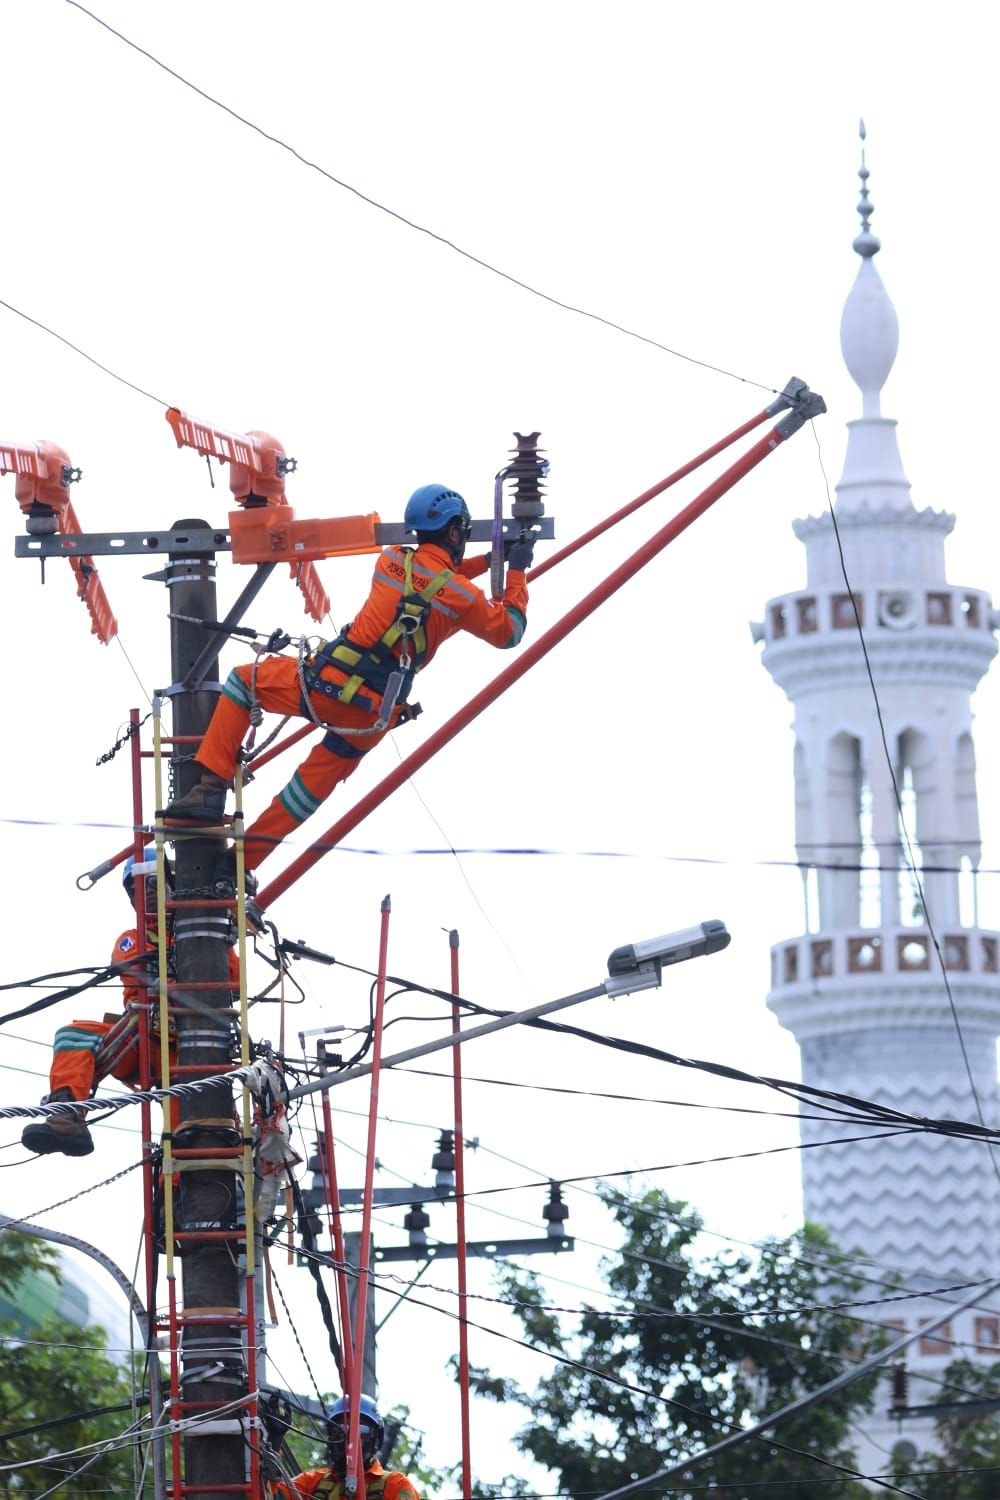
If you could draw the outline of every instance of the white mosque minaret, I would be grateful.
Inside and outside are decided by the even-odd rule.
[[[867,169],[862,154],[861,229],[852,245],[861,262],[841,318],[841,351],[862,398],[861,415],[848,423],[847,453],[835,500],[836,529],[828,512],[794,524],[806,550],[807,588],[770,600],[756,636],[764,642],[763,664],[794,705],[796,840],[799,860],[814,868],[804,877],[805,931],[775,944],[769,1006],[798,1042],[805,1082],[863,1096],[921,1115],[998,1122],[997,1041],[1000,1030],[1000,934],[980,928],[977,895],[980,840],[970,698],[996,653],[997,616],[985,591],[948,582],[943,548],[955,518],[942,509],[914,507],[899,451],[894,420],[881,414],[881,394],[896,359],[897,316],[874,262],[881,244],[872,231]],[[942,1136],[906,1135],[803,1152],[804,1216],[827,1227],[837,1247],[871,1258],[876,1276],[896,1270],[909,1290],[995,1275],[1000,1259],[1000,1188],[985,1146]],[[956,1317],[940,1336],[913,1345],[910,1369],[940,1372],[955,1355],[1000,1357],[1000,1298]],[[879,1309],[879,1320],[912,1329],[943,1310],[939,1299],[920,1300]],[[803,1142],[844,1135],[846,1129],[802,1120]],[[904,826],[920,873],[926,913],[907,865]],[[858,630],[859,617],[881,712],[881,724]],[[911,1401],[934,1401],[934,1390],[913,1387]],[[954,1005],[954,1014],[935,945],[939,945]]]

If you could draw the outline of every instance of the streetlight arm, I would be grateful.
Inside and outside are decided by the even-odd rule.
[[[661,985],[663,966],[719,951],[728,945],[730,936],[723,923],[713,920],[665,936],[617,948],[609,958],[609,977],[592,988],[534,1006],[405,1050],[382,1060],[382,1067],[393,1067],[520,1024],[528,1023],[543,1016],[601,996],[617,997]],[[356,1080],[371,1074],[372,1064],[366,1063],[335,1074],[327,1074],[291,1089],[289,1100]]]

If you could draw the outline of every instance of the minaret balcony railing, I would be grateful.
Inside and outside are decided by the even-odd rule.
[[[852,596],[844,587],[825,590],[800,591],[773,599],[766,605],[765,620],[752,626],[754,638],[769,645],[788,642],[830,632],[856,631],[858,615],[865,630],[896,634],[923,629],[992,632],[999,623],[989,593],[961,587],[909,585],[858,588]]]
[[[776,944],[772,949],[772,990],[854,976],[863,977],[875,975],[917,976],[938,971],[938,961],[930,932],[925,928],[889,928],[876,930],[858,929],[824,935],[806,936]],[[947,972],[954,974],[1000,977],[1000,934],[979,929],[948,929],[935,933]]]

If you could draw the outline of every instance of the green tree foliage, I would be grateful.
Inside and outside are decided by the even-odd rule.
[[[102,1352],[107,1338],[102,1328],[81,1329],[61,1319],[51,1318],[31,1334],[31,1341],[22,1341],[15,1324],[0,1324],[0,1463],[16,1467],[0,1469],[0,1496],[5,1500],[52,1491],[52,1500],[67,1500],[97,1491],[126,1495],[135,1493],[132,1453],[127,1449],[105,1454],[74,1481],[70,1472],[89,1455],[38,1464],[32,1462],[87,1445],[111,1440],[133,1421],[129,1411],[62,1421],[77,1412],[129,1402],[132,1388],[128,1374]],[[14,1294],[20,1277],[28,1271],[47,1271],[58,1279],[57,1260],[50,1247],[6,1230],[0,1234],[0,1289]]]
[[[17,1283],[25,1273],[47,1271],[57,1279],[58,1258],[52,1246],[43,1242],[10,1230],[0,1231],[0,1292],[9,1295],[16,1290]]]
[[[1000,1399],[1000,1362],[978,1366],[965,1358],[950,1363],[945,1372],[943,1386],[930,1397],[916,1397],[936,1404],[953,1403],[957,1409],[940,1415],[935,1421],[936,1451],[919,1454],[912,1462],[896,1463],[893,1474],[901,1484],[913,1478],[906,1486],[927,1496],[929,1500],[995,1500],[1000,1493],[1000,1412],[979,1412],[963,1409],[965,1404],[985,1398]],[[901,1437],[907,1437],[905,1425],[901,1430]]]
[[[572,1322],[545,1309],[537,1278],[531,1272],[501,1271],[503,1293],[521,1304],[516,1311],[529,1342],[575,1364],[556,1363],[532,1391],[482,1370],[474,1373],[478,1394],[524,1406],[530,1417],[516,1438],[520,1450],[555,1475],[560,1491],[601,1493],[683,1459],[829,1381],[860,1355],[858,1323],[829,1305],[865,1293],[823,1231],[812,1226],[785,1240],[771,1242],[754,1258],[727,1250],[709,1259],[695,1252],[701,1222],[688,1208],[654,1189],[628,1200],[606,1187],[601,1193],[625,1234],[621,1253],[602,1268],[612,1302],[587,1309]],[[812,1482],[832,1477],[829,1469],[765,1440],[750,1440],[691,1469],[691,1486],[725,1486],[731,1500],[767,1495],[769,1500],[803,1500]],[[784,1444],[856,1468],[850,1436],[852,1420],[873,1407],[877,1376],[871,1374],[781,1425],[775,1436]],[[866,1500],[869,1490],[848,1479],[836,1487],[840,1500]],[[670,1485],[671,1496],[688,1494],[683,1482]],[[777,1318],[773,1309],[794,1310]]]
[[[436,1468],[428,1462],[423,1446],[423,1433],[409,1423],[410,1409],[403,1404],[393,1408],[386,1416],[387,1435],[395,1431],[395,1438],[386,1463],[389,1468],[401,1471],[409,1477],[426,1500],[433,1500],[437,1496],[453,1496],[460,1493],[461,1461],[444,1468]]]

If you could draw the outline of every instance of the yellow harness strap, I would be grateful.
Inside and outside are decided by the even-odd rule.
[[[328,658],[349,669],[356,668],[367,654],[377,666],[383,666],[382,654],[391,652],[401,638],[412,644],[415,653],[418,657],[426,652],[426,635],[424,623],[433,598],[444,588],[454,575],[452,569],[443,569],[420,590],[414,590],[412,578],[413,553],[407,550],[404,561],[404,592],[394,620],[374,647],[367,652],[342,644],[335,645],[329,652]],[[365,675],[355,672],[348,679],[338,695],[341,702],[349,704],[366,681]],[[403,655],[409,655],[404,644]]]

